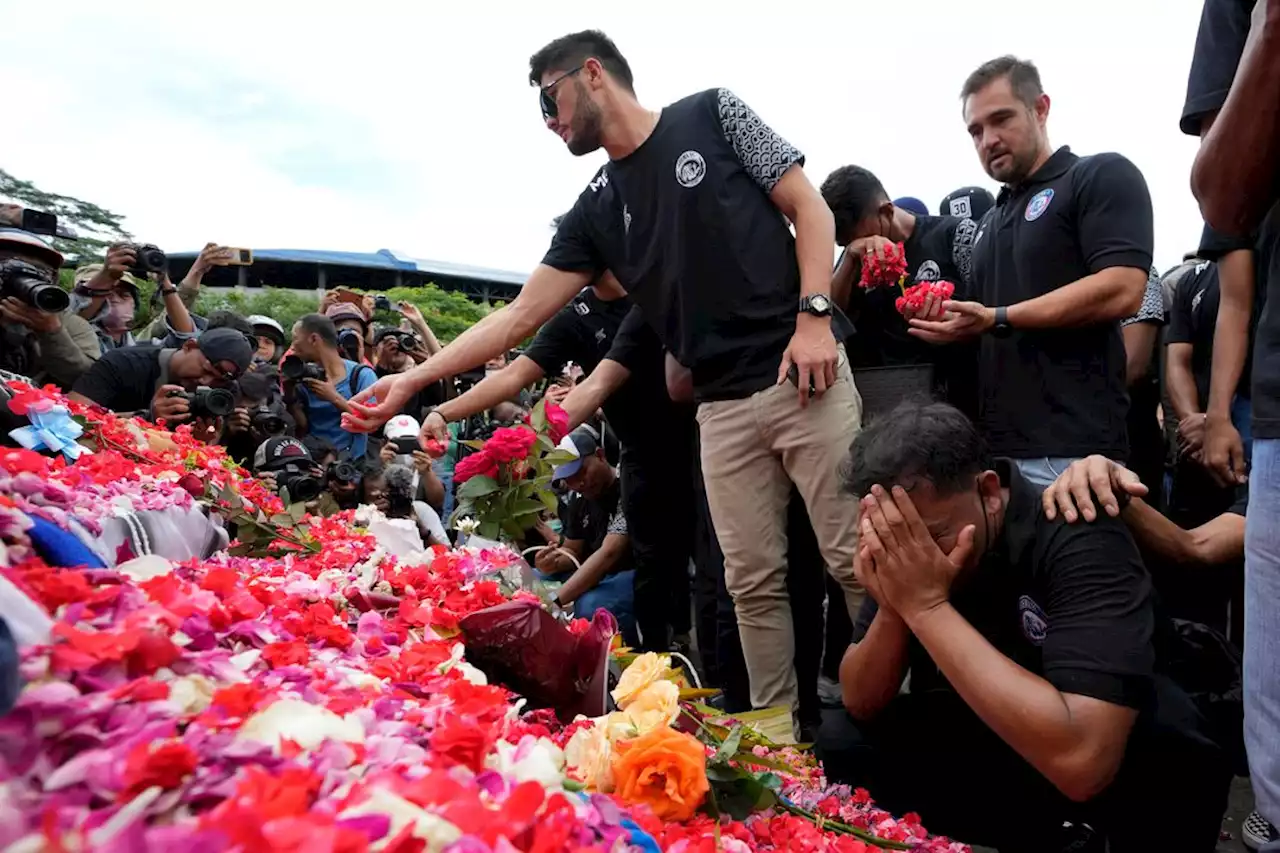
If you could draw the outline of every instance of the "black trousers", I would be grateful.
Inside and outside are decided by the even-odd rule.
[[[858,724],[842,711],[828,714],[818,741],[818,752],[830,781],[866,788],[878,805],[897,815],[917,811],[928,831],[968,843],[997,847],[1001,853],[1053,853],[1061,848],[1063,822],[1086,823],[1107,838],[1111,853],[1166,851],[1206,853],[1215,849],[1231,776],[1217,749],[1142,720],[1133,730],[1122,768],[1109,789],[1084,805],[1069,800],[994,733],[951,690],[898,696],[871,724]]]
[[[664,447],[661,454],[638,455],[624,448],[619,466],[623,504],[635,567],[634,608],[643,648],[650,651],[668,651],[673,634],[688,634],[691,628],[690,586],[688,567],[693,554],[697,515],[694,476],[694,437],[691,429],[684,446],[677,440]]]

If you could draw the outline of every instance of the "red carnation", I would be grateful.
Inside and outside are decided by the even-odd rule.
[[[494,460],[499,463],[509,462],[526,459],[538,437],[532,430],[526,427],[507,427],[497,429],[491,438],[485,442],[484,451]]]
[[[922,282],[905,289],[902,295],[895,300],[895,306],[899,313],[905,314],[907,308],[917,313],[923,310],[926,298],[931,295],[936,299],[946,300],[951,298],[954,294],[955,286],[949,281],[933,281],[931,282]]]
[[[454,474],[454,483],[459,485],[476,476],[486,476],[492,478],[497,476],[499,468],[498,461],[490,456],[487,449],[472,454],[462,459],[456,464]]]

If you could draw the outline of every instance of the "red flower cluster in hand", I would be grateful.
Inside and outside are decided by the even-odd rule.
[[[499,468],[498,461],[491,456],[486,450],[481,450],[462,459],[456,464],[454,474],[454,482],[459,485],[476,476],[486,476],[492,478],[497,476]]]
[[[503,463],[526,459],[530,451],[536,442],[537,436],[533,430],[526,427],[507,427],[497,429],[485,443],[484,450],[492,459],[499,463]]]
[[[899,312],[905,314],[906,308],[916,312],[923,310],[926,297],[931,295],[938,299],[946,300],[953,296],[955,288],[953,283],[945,281],[935,281],[931,282],[922,282],[906,289],[903,295],[897,298],[894,305]]]
[[[899,284],[908,272],[903,242],[886,246],[882,252],[867,253],[862,260],[859,286],[868,289],[883,285]]]
[[[133,749],[128,756],[123,780],[126,785],[121,797],[128,800],[150,787],[159,787],[166,790],[175,788],[198,766],[198,756],[188,745],[177,741],[171,741],[152,748],[151,744],[140,744]]]

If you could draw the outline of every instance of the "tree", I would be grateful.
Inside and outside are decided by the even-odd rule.
[[[59,225],[73,229],[77,236],[73,238],[53,237],[52,241],[57,249],[66,257],[69,264],[77,265],[100,259],[104,256],[106,247],[113,243],[133,239],[123,226],[124,216],[110,211],[95,204],[71,197],[38,189],[32,182],[19,179],[0,168],[0,197],[7,198],[28,208],[54,214],[58,217]]]

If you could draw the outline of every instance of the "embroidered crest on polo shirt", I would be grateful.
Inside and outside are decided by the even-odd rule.
[[[1047,618],[1040,606],[1029,596],[1024,595],[1019,598],[1019,615],[1022,632],[1031,643],[1038,646],[1042,645],[1047,635]]]
[[[1054,190],[1051,188],[1047,188],[1034,195],[1028,202],[1024,214],[1025,220],[1029,222],[1034,221],[1041,217],[1047,210],[1054,196]]]
[[[914,280],[918,282],[927,282],[938,281],[941,277],[941,271],[939,266],[934,260],[926,260],[920,266],[914,276]]]
[[[675,166],[676,179],[683,187],[690,188],[697,186],[702,180],[706,173],[706,164],[704,158],[698,151],[688,150],[681,154],[677,159]]]

